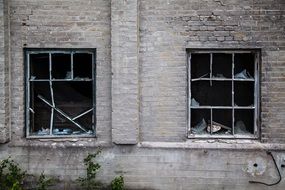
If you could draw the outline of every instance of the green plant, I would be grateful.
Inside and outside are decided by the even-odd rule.
[[[86,167],[86,176],[84,177],[79,177],[77,180],[77,181],[80,185],[82,189],[89,190],[94,190],[102,188],[102,184],[96,180],[96,177],[97,173],[101,166],[99,163],[94,162],[94,159],[101,153],[101,149],[100,149],[95,152],[97,153],[91,154],[89,153],[85,159],[84,160],[84,164]]]
[[[36,190],[47,190],[50,185],[51,187],[54,183],[54,180],[55,179],[46,177],[46,175],[44,173],[43,171],[39,177],[37,184],[37,186]]]
[[[9,157],[9,158],[2,160],[0,164],[0,181],[1,187],[0,185],[0,190],[22,190],[22,186],[24,179],[26,176],[26,171],[22,171],[22,170],[16,162]]]
[[[123,176],[119,176],[117,177],[116,177],[112,180],[111,185],[111,189],[114,190],[124,190],[124,180]]]

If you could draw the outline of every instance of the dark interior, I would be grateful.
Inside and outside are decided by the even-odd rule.
[[[212,81],[212,86],[210,85],[210,81],[196,81],[191,83],[191,88],[192,98],[193,98],[200,103],[200,106],[232,106],[232,85],[231,81]]]
[[[205,78],[209,78],[210,74],[210,54],[206,53],[205,54],[203,53],[192,53],[191,56],[191,78],[198,78],[206,74],[208,74],[209,75],[202,77]]]
[[[213,55],[212,72],[213,77],[215,77],[219,74],[221,74],[226,78],[232,78],[232,54],[218,53],[214,53]]]
[[[30,123],[31,129],[30,127],[31,132],[36,132],[42,129],[42,128],[46,129],[50,128],[50,126],[51,108],[37,97],[39,95],[44,95],[47,100],[51,101],[49,82],[40,82],[36,81],[38,82],[31,82],[30,85],[30,108],[32,108],[34,112],[33,114],[30,110],[30,114]]]
[[[81,78],[87,78],[92,79],[92,54],[82,53],[77,53],[73,55],[73,59],[74,75],[75,79],[76,77]]]
[[[83,81],[79,82],[74,81],[72,82],[59,82],[53,83],[54,91],[55,105],[56,103],[57,107],[61,109],[73,117],[84,111],[93,107],[92,89],[92,81],[87,81],[89,82]]]
[[[254,83],[250,81],[251,82],[245,82],[235,81],[234,84],[234,93],[235,91],[234,101],[237,107],[238,106],[253,106],[254,104]]]
[[[232,110],[230,109],[213,109],[213,122],[216,122],[232,129]],[[232,130],[222,128],[221,130],[213,134],[225,134],[227,132],[228,134],[232,134],[231,131]]]
[[[92,87],[92,81],[84,81],[78,82],[53,82],[53,90],[55,102],[56,107],[64,112],[71,118],[72,118],[92,108],[93,108]],[[42,101],[38,96],[39,95],[43,96],[50,104],[52,104],[51,97],[49,82],[31,82],[31,94],[30,101],[31,99],[30,107],[34,110],[34,114],[30,113],[31,117],[30,119],[31,125],[31,132],[36,133],[43,128],[48,129],[50,128],[51,107]],[[74,124],[67,119],[56,111],[54,111],[54,122],[53,129],[59,130],[53,134],[57,135],[64,135],[79,134],[84,132]],[[75,120],[78,123],[88,131],[92,129],[93,124],[92,121],[93,113],[92,111],[87,114]]]
[[[246,127],[246,131],[252,134],[254,133],[254,110],[252,109],[236,109],[235,112],[235,123],[240,120],[244,123]]]
[[[205,122],[208,123],[208,120],[212,119],[210,117],[210,109],[191,109],[191,126],[192,128],[196,126],[196,125],[202,121],[202,119],[205,119]]]
[[[30,78],[33,77],[35,77],[35,79],[49,79],[49,54],[45,53],[40,53],[38,54],[30,54]]]
[[[250,53],[236,53],[234,59],[235,62],[234,73],[235,74],[242,72],[245,68],[247,70],[252,77],[254,77],[254,62],[255,58],[254,54]]]
[[[71,72],[71,54],[55,53],[56,54],[52,54],[52,78],[55,79],[70,79],[70,73],[68,77],[68,72]]]

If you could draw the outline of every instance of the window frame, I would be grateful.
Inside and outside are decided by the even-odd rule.
[[[186,48],[187,56],[187,66],[186,64],[187,72],[187,118],[186,137],[189,139],[249,139],[260,140],[261,135],[260,110],[260,100],[261,98],[260,93],[260,89],[261,55],[261,49],[256,48],[250,49],[233,49],[211,48],[213,49],[205,48]],[[191,82],[192,84],[191,77],[191,54],[196,53],[210,54],[210,63],[212,67],[212,54],[219,53],[232,54],[232,66],[233,66],[232,70],[234,70],[234,58],[234,54],[243,53],[250,53],[254,54],[254,95],[254,118],[253,120],[254,124],[253,128],[255,133],[249,134],[240,135],[234,134],[234,115],[232,115],[232,134],[228,135],[196,134],[191,134],[191,109],[194,107],[191,107]],[[238,109],[232,104],[232,112]],[[231,80],[232,82],[232,86],[235,80],[233,74]],[[211,120],[212,122],[212,108],[208,108],[211,109]],[[207,107],[215,107],[213,106],[204,106]],[[234,100],[232,100],[232,101],[234,105]]]
[[[75,138],[73,137],[80,138],[87,138],[96,137],[96,121],[97,123],[96,114],[96,48],[24,48],[24,65],[25,69],[24,73],[25,101],[24,106],[25,104],[25,137],[28,139],[40,139],[61,138]],[[92,54],[92,104],[93,108],[92,121],[93,125],[92,126],[93,133],[91,134],[86,134],[88,133],[77,135],[78,134],[70,135],[32,135],[30,131],[30,118],[29,114],[30,110],[30,74],[30,55],[33,54],[40,54],[38,53],[43,53],[50,54],[48,55],[59,53],[68,54],[83,53]],[[49,63],[51,66],[51,59],[49,59]],[[71,69],[73,69],[73,63],[70,64],[72,64]],[[60,81],[64,81],[64,79],[59,79]],[[48,81],[52,81],[49,78]]]

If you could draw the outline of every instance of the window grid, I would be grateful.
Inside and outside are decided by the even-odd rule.
[[[238,139],[236,138],[245,139],[258,139],[260,131],[259,126],[259,70],[260,52],[257,50],[242,50],[238,51],[232,50],[213,50],[215,51],[207,50],[190,50],[188,53],[188,110],[188,115],[187,138],[231,138]],[[203,105],[195,106],[191,105],[192,95],[193,97],[192,88],[192,84],[199,81],[208,81],[212,87],[213,82],[231,82],[231,106],[219,106]],[[253,78],[241,79],[235,77],[235,55],[238,54],[254,54],[254,73]],[[254,96],[253,105],[247,106],[239,106],[235,104],[235,83],[239,82],[243,83],[245,82],[254,83]],[[236,134],[235,129],[235,113],[238,110],[254,110],[253,127],[253,134]],[[216,110],[231,110],[232,117],[231,122],[231,127],[230,134],[222,134],[214,135],[213,128],[213,123],[214,121],[212,112]],[[218,78],[213,76],[213,54],[231,54],[231,78]],[[194,110],[210,110],[210,129],[209,134],[194,134],[192,130],[194,129],[191,118],[191,113]],[[194,54],[210,54],[210,72],[208,77],[201,76],[192,78],[191,67],[191,56]]]
[[[25,49],[25,53],[27,65],[26,70],[26,133],[27,138],[55,138],[57,137],[62,138],[78,136],[83,137],[87,137],[94,136],[96,133],[95,129],[96,121],[95,115],[96,109],[95,104],[96,106],[95,92],[96,84],[95,77],[96,73],[95,60],[96,53],[94,49],[45,49]],[[92,82],[92,107],[84,112],[80,113],[73,117],[70,116],[60,109],[56,107],[54,96],[54,89],[53,85],[59,82],[84,82]],[[48,81],[50,90],[51,102],[50,102],[45,98],[41,95],[37,95],[37,98],[50,107],[51,113],[49,129],[49,134],[44,135],[40,135],[32,134],[35,126],[31,126],[30,113],[34,113],[33,107],[34,101],[31,101],[31,85],[37,83],[42,83]],[[65,54],[70,55],[70,69],[70,78],[59,79],[53,78],[52,73],[53,72],[52,65],[52,56],[58,54]],[[38,54],[48,54],[49,76],[47,79],[38,79],[31,74],[31,55],[36,55]],[[88,54],[93,57],[91,63],[92,65],[91,78],[74,77],[74,54]],[[53,134],[54,122],[54,114],[57,113],[72,123],[85,133],[77,134],[59,135]],[[92,125],[89,131],[84,127],[76,121],[78,119],[90,113],[92,113]]]

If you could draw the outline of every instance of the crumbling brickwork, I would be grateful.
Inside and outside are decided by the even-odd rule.
[[[260,184],[249,184],[248,180],[264,181],[269,183],[277,181],[278,175],[272,159],[264,152],[271,149],[284,178],[285,151],[284,105],[285,91],[284,87],[285,49],[285,0],[279,0],[104,0],[0,0],[0,144],[0,160],[11,155],[28,173],[39,174],[44,170],[47,175],[57,177],[61,182],[54,189],[76,189],[74,180],[85,173],[82,160],[89,152],[93,153],[99,145],[104,148],[98,160],[102,165],[98,178],[108,184],[115,175],[123,175],[128,189],[239,189],[268,189]],[[256,140],[187,139],[187,52],[188,48],[227,49],[261,49],[260,98],[261,105],[260,122],[261,138]],[[71,138],[29,139],[25,137],[25,63],[23,49],[27,48],[96,48],[96,138]],[[283,179],[274,189],[284,189],[285,183]]]

